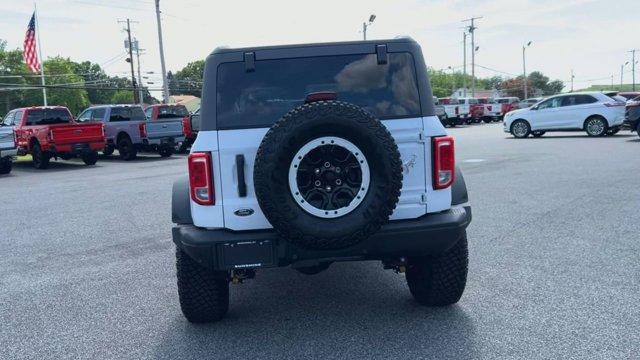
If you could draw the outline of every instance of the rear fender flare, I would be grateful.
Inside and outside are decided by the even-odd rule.
[[[189,182],[188,176],[181,177],[173,183],[172,194],[172,222],[178,224],[193,224],[191,213],[190,205]]]
[[[457,205],[464,204],[469,202],[467,189],[465,181],[462,173],[459,167],[456,166],[455,173],[455,180],[452,186],[451,190],[452,196],[452,206]]]

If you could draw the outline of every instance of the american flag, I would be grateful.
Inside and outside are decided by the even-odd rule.
[[[36,49],[36,43],[35,20],[35,11],[29,23],[27,31],[25,37],[23,49],[23,57],[25,62],[27,66],[32,72],[36,73],[40,72],[40,65],[37,54]]]

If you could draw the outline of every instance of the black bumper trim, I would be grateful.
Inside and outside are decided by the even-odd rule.
[[[362,260],[381,260],[409,256],[435,255],[444,252],[456,243],[471,221],[471,208],[467,206],[458,206],[444,212],[429,214],[417,219],[396,221],[390,222],[370,238],[351,247],[335,250],[310,250],[298,247],[281,239],[274,230],[246,231],[234,231],[226,229],[210,229],[200,228],[193,225],[175,225],[172,229],[173,240],[176,245],[188,254],[196,261],[204,266],[220,270],[227,270],[233,268],[242,268],[244,264],[229,265],[229,261],[222,261],[222,249],[230,244],[241,243],[245,244],[253,242],[258,243],[270,242],[273,248],[271,261],[256,261],[260,266],[255,267],[286,266],[299,262],[341,261]]]

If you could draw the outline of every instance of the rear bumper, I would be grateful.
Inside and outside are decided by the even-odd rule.
[[[50,152],[54,154],[69,154],[78,155],[88,151],[99,151],[105,148],[105,142],[91,142],[89,143],[63,144],[59,145],[55,144],[50,144],[45,150]]]
[[[17,148],[0,148],[0,159],[8,157],[14,158],[13,157],[17,156]]]
[[[237,232],[225,229],[205,229],[190,225],[177,225],[172,228],[173,242],[196,261],[204,266],[218,270],[267,267],[280,267],[298,263],[308,265],[321,262],[396,259],[400,257],[434,255],[442,253],[455,244],[471,221],[471,206],[456,206],[448,211],[426,215],[418,219],[390,222],[370,238],[349,248],[336,250],[311,250],[300,248],[279,238],[274,230],[248,231]]]

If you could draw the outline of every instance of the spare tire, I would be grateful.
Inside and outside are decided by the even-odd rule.
[[[321,101],[303,105],[289,112],[272,126],[264,137],[258,150],[254,167],[254,186],[259,205],[269,222],[284,240],[308,249],[337,249],[351,246],[368,238],[387,222],[398,201],[402,184],[402,164],[398,148],[390,133],[381,122],[359,107],[348,103],[336,101]]]

